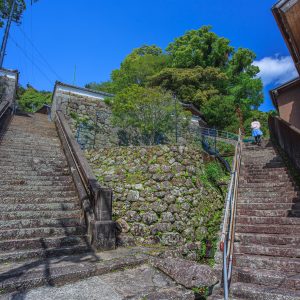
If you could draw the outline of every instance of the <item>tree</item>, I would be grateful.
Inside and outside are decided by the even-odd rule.
[[[175,95],[182,101],[186,103],[193,103],[199,108],[212,97],[221,93],[225,89],[224,85],[227,78],[226,74],[218,68],[212,67],[208,67],[204,68],[200,66],[193,68],[168,68],[164,69],[149,79],[149,86],[159,86],[171,92]]]
[[[111,77],[116,91],[120,91],[128,86],[136,84],[141,86],[145,86],[148,78],[158,72],[166,66],[167,62],[167,56],[163,54],[161,49],[155,46],[147,46],[145,45],[139,48],[134,49],[132,53],[128,55],[122,63],[120,69],[112,71]]]
[[[120,128],[123,135],[123,139],[130,143],[152,145],[161,142],[170,138],[170,135],[174,137],[177,123],[178,128],[184,128],[189,123],[190,117],[189,113],[185,112],[180,105],[177,105],[170,93],[166,93],[160,89],[146,88],[135,85],[131,85],[116,95],[113,101],[112,106],[113,117],[112,118],[113,123]]]
[[[14,0],[0,0],[0,26],[1,28],[4,24],[4,20],[8,18],[9,17],[13,1]],[[13,21],[17,23],[20,23],[21,19],[23,13],[26,8],[26,5],[25,0],[17,0],[13,15]]]
[[[171,67],[188,68],[193,68],[197,66],[206,67],[216,67],[221,68],[226,66],[228,62],[228,57],[233,53],[234,49],[233,47],[229,46],[230,40],[217,36],[215,33],[211,32],[211,26],[204,26],[199,29],[186,32],[183,36],[175,39],[175,41],[169,44],[166,50],[169,54],[171,58]]]
[[[50,92],[42,91],[38,91],[28,84],[26,89],[21,90],[18,95],[18,104],[22,111],[23,110],[29,112],[34,112],[40,108],[45,104],[51,104],[52,100],[52,95]]]

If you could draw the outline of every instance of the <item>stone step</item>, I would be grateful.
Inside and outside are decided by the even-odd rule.
[[[272,203],[271,198],[269,202],[270,203],[251,203],[242,203],[239,201],[238,200],[237,207],[238,209],[245,210],[289,210],[287,211],[294,210],[300,210],[300,199],[298,199],[298,202],[294,203],[292,201],[289,203],[281,203],[283,202],[277,203],[279,202]]]
[[[300,245],[300,233],[297,234],[299,235],[276,234],[264,234],[242,233],[236,233],[235,236],[235,241],[240,243],[244,245],[248,244],[275,245],[293,245],[299,247]]]
[[[277,256],[282,257],[296,258],[300,258],[300,248],[293,247],[293,245],[266,245],[252,244],[244,245],[239,243],[235,243],[234,245],[235,253],[238,254],[262,255],[266,256],[277,257]]]
[[[285,167],[286,168],[276,168],[270,169],[272,168],[266,168],[258,170],[249,169],[243,168],[242,169],[240,173],[241,176],[247,175],[250,176],[257,176],[262,175],[266,177],[267,177],[271,175],[275,176],[276,175],[281,175],[288,174],[289,170]]]
[[[77,235],[81,235],[86,233],[86,228],[81,226],[67,226],[63,227],[48,227],[26,228],[19,228],[3,230],[0,231],[0,240],[4,241],[5,240],[25,239],[38,238],[47,238],[51,237],[69,235],[67,236]]]
[[[257,193],[260,195],[264,193],[286,193],[287,189],[289,192],[289,193],[294,192],[299,192],[299,188],[288,183],[286,187],[282,186],[267,186],[269,185],[263,186],[257,186],[259,187],[251,186],[239,186],[239,193],[245,195],[243,194],[248,195],[249,193],[254,195]]]
[[[28,155],[26,156],[35,155],[54,155],[58,154],[59,155],[63,153],[63,149],[62,149],[60,144],[52,144],[52,143],[40,145],[32,142],[31,145],[26,145],[23,143],[19,145],[18,143],[14,143],[7,144],[9,143],[3,143],[3,141],[0,142],[0,147],[1,155],[5,156],[22,155]]]
[[[24,162],[29,163],[39,164],[55,162],[60,163],[65,161],[65,157],[62,153],[56,154],[50,154],[44,155],[40,153],[36,155],[34,154],[25,154],[27,155],[22,154],[18,155],[19,154],[4,155],[2,152],[0,155],[0,160],[1,162],[10,163],[19,163],[17,164]]]
[[[261,269],[273,270],[283,272],[287,272],[300,273],[300,259],[295,258],[275,257],[259,255],[236,254],[234,259],[235,261],[235,265],[240,268],[244,268]]]
[[[260,210],[250,209],[237,209],[237,215],[240,216],[259,217],[293,217],[300,218],[300,209],[296,210],[292,209],[288,210],[282,210],[276,209],[266,210],[258,209]]]
[[[295,234],[295,235],[299,233],[299,226],[291,225],[278,225],[258,224],[254,225],[242,224],[237,223],[236,226],[236,232],[239,233],[248,233],[269,234]]]
[[[95,276],[140,265],[147,262],[147,256],[127,256],[110,260],[101,261],[94,253],[90,252],[81,255],[63,256],[58,259],[52,258],[45,260],[40,260],[18,265],[13,269],[2,272],[0,276],[0,288],[3,293],[18,291],[23,291],[44,285],[61,285],[78,281],[91,276]],[[45,272],[45,267],[46,265],[49,272]]]
[[[88,240],[86,236],[82,235],[72,236],[60,236],[45,238],[32,238],[17,240],[18,239],[0,241],[0,251],[7,251],[9,252],[23,250],[40,249],[59,248],[69,247],[79,245],[87,244]]]
[[[18,229],[30,228],[47,227],[53,227],[55,228],[60,227],[64,228],[69,227],[80,226],[81,224],[79,218],[69,218],[53,219],[49,218],[51,219],[30,219],[12,220],[8,220],[6,221],[0,220],[0,239],[2,239],[3,230]]]
[[[268,181],[262,182],[264,181],[258,182],[251,182],[245,181],[247,182],[240,180],[239,183],[239,188],[253,188],[255,192],[258,188],[266,188],[264,187],[271,188],[276,188],[280,187],[280,188],[284,187],[289,188],[295,188],[296,186],[291,180],[287,179],[286,181],[274,182],[274,180],[267,182]]]
[[[247,195],[242,195],[240,194],[238,198],[238,204],[256,203],[267,204],[278,204],[282,203],[282,204],[286,203],[293,204],[299,203],[300,199],[300,197],[294,194],[287,193],[287,195],[277,195],[275,196],[271,195],[267,196],[263,195],[263,196],[258,194],[256,197]]]
[[[246,283],[254,284],[262,286],[271,287],[275,289],[277,288],[293,290],[297,290],[300,291],[300,273],[293,273],[289,272],[287,273],[283,273],[280,271],[255,269],[247,268],[236,268],[234,272],[234,276],[236,281]]]
[[[13,262],[30,259],[56,257],[56,258],[61,256],[78,254],[83,253],[90,252],[91,250],[90,246],[87,246],[89,245],[85,243],[81,243],[75,246],[54,248],[44,248],[28,250],[21,251],[7,252],[3,254],[0,254],[0,264],[3,263]]]
[[[72,186],[73,182],[73,181],[70,177],[66,177],[66,179],[60,180],[46,180],[49,178],[47,177],[46,176],[44,180],[42,180],[38,177],[33,178],[35,179],[19,179],[21,178],[16,179],[2,180],[0,178],[0,185],[7,186],[9,186],[13,188],[16,186],[46,186],[66,186],[64,187]]]
[[[240,224],[245,224],[254,225],[259,224],[278,225],[298,225],[299,231],[300,229],[300,218],[290,217],[268,217],[270,216],[260,217],[252,216],[238,215],[237,218],[237,223]]]
[[[74,190],[68,191],[37,191],[39,190],[33,191],[18,191],[18,192],[10,190],[11,191],[0,191],[0,199],[8,197],[23,198],[29,198],[27,197],[34,198],[38,198],[45,197],[43,198],[54,197],[63,197],[61,198],[68,197],[73,197],[77,196],[77,195]]]
[[[266,287],[248,283],[237,282],[231,285],[231,293],[233,297],[240,297],[245,299],[254,300],[300,300],[300,291],[292,291],[285,289],[275,289],[271,287]]]
[[[41,205],[41,207],[47,207],[52,204],[56,204],[57,206],[61,206],[62,198],[60,197],[46,197],[48,198],[43,197],[39,197],[33,198],[29,196],[27,197],[18,197],[18,198],[11,196],[13,197],[10,197],[0,198],[0,201],[1,205],[14,205],[25,204],[30,206],[28,207],[32,207],[32,205],[36,206],[37,205]],[[62,202],[66,205],[73,205],[79,201],[77,196],[73,197],[64,197]]]
[[[77,198],[77,202],[73,200],[71,203],[65,202],[64,198],[63,201],[54,203],[34,203],[36,204],[31,203],[19,204],[20,203],[12,204],[13,203],[6,204],[2,204],[2,198],[0,201],[0,209],[1,213],[10,212],[16,212],[18,213],[24,211],[49,211],[53,213],[53,212],[58,211],[62,212],[65,211],[72,211],[78,209],[79,209],[79,203]]]
[[[67,162],[65,160],[63,161],[61,160],[60,162],[59,160],[55,161],[49,161],[51,160],[47,161],[42,162],[42,161],[35,163],[32,161],[25,161],[21,162],[13,161],[2,161],[1,163],[1,167],[4,168],[14,167],[15,169],[22,170],[24,166],[26,168],[32,167],[30,168],[34,170],[42,166],[51,167],[67,168],[68,166]]]
[[[257,180],[260,182],[264,182],[264,181],[268,182],[271,181],[273,182],[279,180],[292,180],[291,176],[286,172],[285,173],[277,174],[278,175],[270,173],[268,177],[263,174],[248,175],[241,171],[240,179],[243,180],[253,180],[254,182]]]
[[[62,211],[64,210],[50,211],[38,211],[40,210],[27,211],[1,212],[0,219],[0,221],[18,220],[39,219],[44,219],[42,220],[51,219],[63,219],[80,218],[81,213],[82,212],[77,209],[78,210],[70,210]]]
[[[2,168],[0,165],[0,175],[2,179],[11,179],[18,178],[21,176],[26,176],[26,175],[34,177],[38,177],[53,176],[57,177],[58,176],[65,176],[70,175],[70,172],[68,168],[59,168],[61,167],[51,169],[51,168],[45,169],[47,168],[40,168],[36,170],[32,170],[30,167],[26,169],[21,171],[19,170],[14,171],[14,168],[6,169],[8,168]]]
[[[49,186],[45,185],[36,185],[33,183],[34,184],[14,185],[13,187],[10,185],[1,185],[1,189],[5,190],[3,191],[8,191],[9,189],[13,189],[13,191],[16,195],[20,192],[30,192],[34,193],[38,192],[49,193],[70,192],[74,192],[74,187],[72,184],[64,185]],[[2,195],[6,193],[7,192],[0,192],[0,195]],[[0,182],[1,184],[1,179]]]

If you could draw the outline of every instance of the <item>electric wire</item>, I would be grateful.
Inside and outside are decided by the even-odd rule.
[[[34,44],[30,38],[27,35],[24,30],[20,27],[18,27],[20,31],[28,42],[30,43],[33,48],[44,62],[52,73],[61,81],[63,82],[64,81],[61,77],[53,68],[48,62],[46,59]]]
[[[31,58],[27,53],[16,41],[10,34],[9,37],[15,45],[23,54],[32,64],[32,65],[36,67],[36,68],[45,78],[46,79],[48,80],[50,84],[53,84],[53,80],[50,79],[45,73]]]

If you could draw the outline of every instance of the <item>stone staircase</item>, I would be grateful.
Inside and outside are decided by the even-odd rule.
[[[282,159],[271,144],[262,148],[251,146],[246,147],[243,153],[237,208],[236,233],[234,247],[234,256],[233,279],[231,285],[231,293],[232,299],[256,299],[289,300],[300,299],[300,192]]]
[[[7,130],[0,134],[0,219],[0,264],[35,258],[58,257],[64,255],[77,254],[91,251],[85,234],[86,230],[81,214],[78,197],[69,170],[54,124],[48,121],[46,115],[36,114],[14,116]]]

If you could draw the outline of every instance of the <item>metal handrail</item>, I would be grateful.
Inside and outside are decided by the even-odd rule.
[[[225,300],[229,300],[229,290],[232,273],[233,249],[235,232],[235,228],[236,208],[238,188],[239,174],[240,167],[242,154],[242,145],[241,132],[239,131],[238,139],[235,150],[235,156],[233,161],[233,165],[232,169],[231,178],[227,195],[223,225],[221,240],[220,245],[220,249],[223,253],[223,275],[224,297]]]
[[[233,140],[237,142],[239,138],[239,135],[234,133],[220,130],[218,130],[214,128],[200,127],[201,134],[208,137],[215,138],[223,139],[228,140]]]

